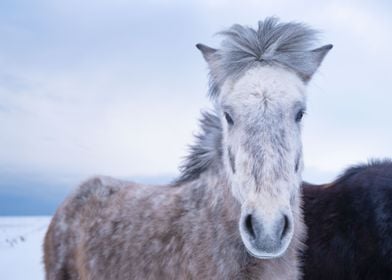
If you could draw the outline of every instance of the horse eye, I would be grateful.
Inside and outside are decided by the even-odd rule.
[[[233,125],[234,123],[234,122],[231,116],[226,112],[224,112],[224,115],[226,120],[229,125]]]
[[[296,122],[300,122],[302,119],[305,113],[305,111],[303,110],[301,110],[297,113],[296,118]]]

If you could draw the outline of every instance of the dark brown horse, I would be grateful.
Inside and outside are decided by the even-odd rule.
[[[308,229],[307,248],[304,255],[304,280],[311,280],[344,280],[383,280],[392,279],[392,160],[383,160],[350,168],[333,183],[324,185],[303,184],[305,221]]]

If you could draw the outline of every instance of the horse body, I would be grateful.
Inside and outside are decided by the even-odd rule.
[[[285,256],[279,259],[266,261],[250,257],[243,245],[238,230],[238,221],[240,214],[240,205],[232,196],[227,183],[215,175],[215,179],[209,175],[197,181],[179,185],[155,186],[139,185],[102,177],[92,179],[86,182],[70,197],[61,206],[53,219],[46,237],[45,258],[48,274],[46,279],[273,279],[298,279],[298,264],[290,260],[296,257],[303,230],[300,227]]]
[[[304,279],[332,279],[359,280],[364,279],[383,280],[392,278],[392,161],[384,160],[350,168],[333,183],[324,185],[312,185],[307,183],[303,184],[304,211],[306,224],[308,229],[307,248],[304,253]]]

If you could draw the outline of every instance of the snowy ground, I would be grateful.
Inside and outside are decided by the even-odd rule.
[[[44,279],[43,265],[42,260],[42,245],[44,236],[48,225],[50,221],[50,217],[0,217],[0,278],[3,280],[27,280],[25,279],[39,280]]]

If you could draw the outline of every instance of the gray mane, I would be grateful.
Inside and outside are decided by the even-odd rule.
[[[215,113],[203,112],[200,122],[201,126],[201,132],[196,137],[196,142],[190,148],[190,153],[185,159],[182,165],[180,166],[181,174],[177,181],[179,183],[193,180],[199,177],[199,175],[208,169],[214,166],[218,166],[221,164],[222,148],[222,128],[220,119]]]
[[[227,30],[217,33],[224,37],[220,47],[211,55],[210,70],[210,89],[209,93],[211,97],[216,97],[219,93],[220,87],[227,78],[236,78],[250,68],[258,64],[277,64],[289,68],[298,74],[304,81],[308,80],[314,71],[313,60],[308,58],[311,54],[310,48],[316,40],[317,31],[312,29],[301,23],[292,22],[286,23],[280,23],[277,18],[272,17],[258,22],[258,30],[252,28],[236,24]]]

